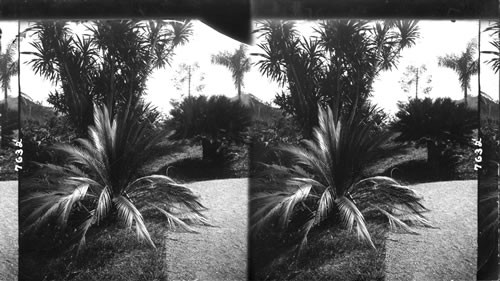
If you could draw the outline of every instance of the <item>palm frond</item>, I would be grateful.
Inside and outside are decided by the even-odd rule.
[[[23,206],[22,213],[28,213],[23,222],[24,228],[24,232],[36,231],[40,227],[46,224],[51,218],[56,218],[63,231],[66,228],[70,214],[73,210],[75,203],[82,201],[86,196],[89,185],[85,184],[80,186],[62,188],[48,192],[35,192],[22,199],[21,204]]]
[[[141,240],[144,241],[153,247],[156,248],[145,225],[144,220],[141,214],[130,200],[123,196],[120,195],[113,198],[113,202],[115,205],[118,212],[118,219],[125,223],[126,226],[131,229],[135,225],[137,237]]]
[[[182,220],[177,217],[176,215],[172,214],[163,208],[161,208],[153,204],[149,204],[164,215],[167,219],[167,224],[171,229],[175,229],[179,227],[185,231],[194,233],[198,233],[197,231],[193,229],[187,224]]]
[[[339,209],[339,211],[342,221],[349,231],[353,231],[355,228],[358,239],[362,240],[366,242],[374,248],[375,248],[370,235],[368,231],[364,217],[357,207],[351,200],[344,196],[343,196],[336,199],[336,203]]]

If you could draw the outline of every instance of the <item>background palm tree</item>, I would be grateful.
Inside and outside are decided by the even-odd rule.
[[[218,54],[212,56],[212,63],[222,65],[226,67],[231,71],[234,82],[238,90],[238,97],[241,101],[241,87],[244,85],[243,80],[245,73],[250,70],[250,59],[246,55],[246,46],[243,44],[241,44],[239,49],[235,49],[234,53],[225,52],[221,52]]]
[[[459,80],[461,84],[461,87],[464,92],[464,102],[467,106],[467,91],[470,87],[471,76],[478,73],[479,60],[474,58],[477,50],[477,43],[472,39],[468,44],[464,52],[460,56],[456,54],[448,54],[443,57],[438,58],[439,62],[439,66],[443,66],[451,69],[455,71],[459,76]]]
[[[0,49],[0,81],[4,94],[4,109],[2,127],[4,128],[2,131],[2,147],[5,147],[7,144],[7,137],[5,128],[9,125],[8,114],[8,92],[10,89],[10,82],[12,77],[17,75],[19,66],[19,62],[17,59],[17,36],[11,43],[7,45],[4,53],[1,53],[1,46]]]

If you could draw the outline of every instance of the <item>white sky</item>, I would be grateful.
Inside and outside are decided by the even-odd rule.
[[[427,64],[428,74],[432,74],[433,88],[429,95],[431,98],[448,96],[455,100],[463,98],[457,74],[449,69],[437,66],[437,57],[450,53],[460,53],[465,49],[467,42],[478,36],[478,21],[462,21],[452,22],[448,20],[444,21],[419,21],[421,37],[415,46],[404,51],[398,65],[398,69],[382,73],[374,83],[374,92],[373,101],[388,112],[393,114],[397,109],[396,104],[398,100],[406,100],[410,94],[403,93],[399,81],[407,65],[414,64],[418,65]],[[170,99],[180,99],[181,95],[175,88],[173,80],[177,68],[180,63],[191,63],[198,62],[201,71],[205,75],[203,94],[208,95],[225,95],[231,97],[237,93],[229,70],[222,66],[211,64],[211,55],[223,51],[233,52],[239,46],[239,42],[221,34],[199,21],[194,21],[194,33],[189,43],[176,49],[174,58],[171,66],[164,69],[155,71],[148,81],[146,99],[154,104],[162,111],[167,112],[171,109]],[[28,55],[22,55],[21,76],[21,89],[35,100],[40,101],[47,105],[46,101],[48,94],[54,87],[51,83],[34,74],[30,67],[26,62],[30,59]],[[277,84],[262,76],[255,66],[245,77],[245,84],[243,91],[254,95],[266,102],[272,102],[275,95],[280,90]],[[482,90],[494,98],[498,100],[499,86],[498,75],[494,74],[489,65],[482,64],[481,70],[482,84]],[[2,46],[6,46],[8,40],[12,40],[17,33],[17,22],[0,22],[3,33],[1,42]],[[477,95],[477,76],[473,76],[469,93],[472,97]],[[28,37],[21,43],[21,51],[31,51],[29,43],[32,39]],[[481,44],[483,50],[491,49],[488,42],[491,38],[487,38],[483,32]],[[300,29],[306,36],[309,32],[310,23],[305,23]],[[11,87],[13,92],[17,93],[17,77],[14,77]],[[250,46],[249,52],[260,52],[256,46]],[[489,22],[482,22],[482,31],[487,26]],[[28,25],[24,21],[21,25],[21,31]],[[486,55],[482,54],[481,61],[487,60]]]

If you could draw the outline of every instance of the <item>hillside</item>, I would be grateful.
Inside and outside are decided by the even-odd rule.
[[[500,120],[500,114],[499,116],[500,111],[499,104],[493,100],[493,98],[483,92],[482,97],[481,103],[479,103],[479,96],[467,96],[467,103],[469,108],[476,110],[478,109],[478,105],[480,104],[480,112],[482,120]],[[463,99],[456,102],[463,103]]]
[[[18,110],[18,98],[16,97],[8,96],[7,100],[8,102],[8,106],[9,110],[16,111]],[[4,99],[2,96],[2,100],[0,101],[0,105],[3,110],[4,101]]]
[[[56,114],[50,107],[47,107],[35,102],[26,96],[27,97],[21,97],[21,117],[22,121],[28,121],[26,120],[36,121],[40,123],[40,124],[44,123]],[[17,104],[17,98],[15,98],[16,102]]]

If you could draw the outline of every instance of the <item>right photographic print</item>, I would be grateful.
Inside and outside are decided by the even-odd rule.
[[[476,166],[479,170],[478,189],[478,258],[478,280],[498,280],[498,270],[499,266],[498,251],[498,187],[500,138],[499,133],[499,91],[490,91],[485,85],[494,84],[499,85],[500,81],[499,65],[500,53],[500,26],[498,21],[481,21],[481,46],[479,70],[480,74],[480,101],[479,105],[480,119],[480,137],[476,144]],[[491,77],[491,70],[495,72]]]
[[[495,22],[471,20],[380,20],[326,19],[317,21],[263,20],[254,21],[254,45],[251,50],[255,66],[270,86],[256,95],[265,103],[254,123],[250,160],[249,280],[490,280],[486,277],[479,278],[478,271],[496,255],[497,240],[483,240],[483,235],[496,236],[498,218],[497,201],[497,181],[486,197],[478,186],[478,174],[482,176],[486,150],[484,143],[485,134],[490,134],[492,143],[496,145],[497,125],[492,125],[491,132],[484,130],[480,118],[498,125],[498,35]],[[482,212],[489,212],[491,220],[485,223],[478,215],[484,216]],[[494,249],[486,254],[480,248],[482,244]],[[483,110],[482,103],[489,104],[490,112]]]

